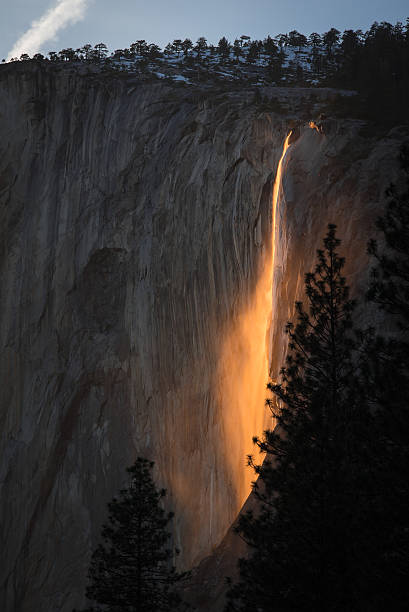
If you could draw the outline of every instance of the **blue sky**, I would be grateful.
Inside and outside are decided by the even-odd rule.
[[[66,4],[78,2],[88,2],[83,20],[67,26],[59,31],[57,38],[43,43],[40,51],[58,50],[64,47],[78,47],[87,42],[104,42],[112,49],[125,47],[135,40],[142,38],[162,46],[175,38],[189,37],[194,40],[203,35],[211,42],[217,42],[223,34],[231,40],[243,34],[256,38],[263,38],[268,34],[274,35],[295,29],[306,34],[316,31],[321,33],[334,26],[341,30],[348,28],[366,29],[375,21],[405,21],[409,14],[408,0],[205,0],[64,0]],[[38,19],[49,9],[62,0],[0,0],[3,7],[0,25],[0,59],[7,56],[14,44],[30,27],[33,20]]]

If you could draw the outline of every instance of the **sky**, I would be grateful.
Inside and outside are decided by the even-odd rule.
[[[346,29],[367,29],[374,21],[405,22],[409,14],[408,0],[0,0],[0,60],[9,56],[11,52],[45,53],[67,47],[77,48],[88,42],[92,44],[105,42],[110,50],[127,47],[136,40],[143,39],[164,46],[175,38],[190,38],[194,41],[200,36],[205,36],[210,43],[217,43],[223,34],[231,41],[243,34],[260,39],[295,29],[307,35],[314,31],[321,33],[333,27],[342,31]]]

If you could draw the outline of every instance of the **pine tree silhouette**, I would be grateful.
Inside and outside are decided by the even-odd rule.
[[[145,612],[174,610],[182,603],[175,589],[175,584],[184,576],[177,573],[172,563],[173,554],[170,548],[165,548],[171,537],[166,528],[173,515],[170,513],[166,514],[160,504],[166,491],[156,489],[151,476],[151,471],[154,464],[143,458],[138,458],[133,466],[127,469],[132,478],[128,488],[122,489],[118,498],[114,498],[108,505],[109,511],[108,522],[102,528],[102,542],[92,555],[89,573],[89,585],[86,592],[87,598],[98,605],[88,610],[105,610],[133,612]]]
[[[295,326],[288,322],[289,350],[280,384],[269,383],[273,398],[267,401],[278,424],[274,431],[268,430],[256,443],[265,456],[264,464],[256,465],[250,460],[260,478],[253,489],[260,505],[258,512],[249,512],[239,519],[238,532],[249,546],[249,557],[239,560],[240,580],[230,589],[226,611],[334,611],[373,610],[371,590],[373,585],[371,560],[374,524],[371,518],[370,506],[374,487],[370,459],[373,453],[372,419],[365,402],[361,402],[360,383],[356,373],[356,355],[358,347],[352,324],[352,313],[354,309],[342,271],[344,260],[335,252],[340,243],[336,237],[334,225],[330,225],[314,272],[306,275],[305,286],[309,307],[308,313],[300,302],[296,304],[297,322]]]
[[[369,241],[368,250],[377,263],[372,272],[372,280],[368,296],[386,315],[389,326],[396,331],[388,335],[371,337],[366,351],[365,372],[367,376],[367,384],[377,419],[380,440],[378,461],[381,466],[380,499],[377,507],[382,516],[383,528],[378,536],[382,554],[379,573],[385,586],[379,596],[385,609],[407,610],[409,597],[409,374],[409,144],[401,148],[400,159],[403,178],[406,184],[401,192],[395,184],[390,186],[385,194],[390,198],[384,216],[378,219],[377,226],[383,236],[384,246],[380,249],[375,240]]]

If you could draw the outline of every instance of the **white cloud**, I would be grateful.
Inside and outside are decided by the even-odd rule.
[[[44,43],[56,37],[58,31],[83,19],[90,0],[59,0],[56,5],[48,10],[40,19],[33,21],[30,27],[17,41],[9,53],[7,58],[8,62],[12,57],[19,57],[23,52],[32,55],[40,51]]]

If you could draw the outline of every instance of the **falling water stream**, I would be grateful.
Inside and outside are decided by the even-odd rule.
[[[282,153],[277,167],[272,200],[272,225],[271,240],[264,248],[264,264],[254,292],[246,306],[236,319],[227,332],[223,344],[217,370],[217,376],[220,386],[220,400],[223,406],[223,423],[225,439],[229,445],[226,451],[226,460],[230,469],[232,485],[235,489],[237,508],[241,507],[249,493],[254,475],[251,469],[245,467],[247,455],[254,453],[253,436],[260,436],[266,427],[271,426],[265,409],[266,385],[269,374],[269,347],[270,343],[269,332],[274,314],[274,305],[272,301],[278,230],[278,210],[281,194],[282,171],[284,158],[289,147],[290,133],[285,140]]]

